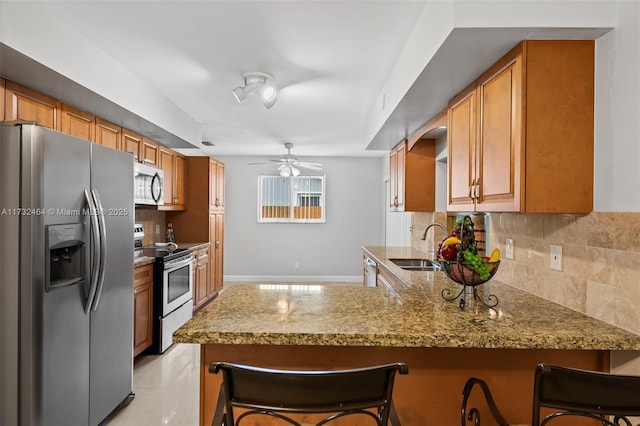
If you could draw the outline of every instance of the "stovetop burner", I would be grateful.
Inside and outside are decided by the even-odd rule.
[[[184,248],[171,249],[167,247],[157,247],[143,247],[139,249],[134,249],[136,257],[141,257],[145,256],[150,257],[154,257],[158,260],[163,261],[170,260],[183,255],[187,254],[193,250]]]

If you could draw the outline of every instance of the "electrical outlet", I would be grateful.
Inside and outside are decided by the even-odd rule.
[[[295,261],[294,263],[294,267],[295,269],[299,269],[300,267],[300,263],[299,261]]]
[[[558,271],[562,271],[562,246],[558,245],[550,245],[550,268]]]
[[[510,238],[506,238],[505,251],[505,258],[510,259],[514,259],[514,240]]]
[[[155,234],[158,235],[160,234],[160,228],[159,224],[156,224],[155,227]]]

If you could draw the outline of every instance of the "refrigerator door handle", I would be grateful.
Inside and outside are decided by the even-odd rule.
[[[97,284],[97,288],[93,303],[92,304],[92,310],[96,311],[98,306],[104,283],[106,254],[106,227],[103,207],[97,190],[94,187],[91,191],[97,210],[97,216],[99,227],[99,264]]]
[[[98,276],[100,261],[100,247],[99,242],[100,238],[100,234],[98,214],[93,197],[89,189],[85,187],[85,197],[88,205],[91,224],[92,238],[92,253],[93,255],[91,261],[92,263],[90,273],[90,285],[87,297],[87,301],[84,309],[86,314],[90,312],[96,292],[98,284]]]

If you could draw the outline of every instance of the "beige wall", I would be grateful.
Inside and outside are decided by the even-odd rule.
[[[640,334],[640,213],[619,213],[599,212],[582,216],[558,214],[524,214],[508,213],[490,214],[489,235],[490,246],[500,248],[503,254],[501,265],[495,279],[632,332]],[[433,219],[434,213],[414,213],[412,219],[415,230],[411,245],[425,251],[425,242],[419,240],[423,230]],[[551,244],[561,245],[563,252],[563,268],[561,272],[550,269],[549,249]],[[504,258],[505,238],[514,239],[514,260]],[[439,223],[446,223],[440,218]]]

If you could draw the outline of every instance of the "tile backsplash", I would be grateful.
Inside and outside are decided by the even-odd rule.
[[[154,209],[136,208],[135,211],[135,223],[139,223],[142,224],[145,231],[145,236],[143,240],[143,245],[146,246],[152,245],[156,242],[162,242],[165,240],[166,222],[166,213],[163,211],[159,211]],[[155,233],[157,229],[159,232]]]
[[[489,214],[489,248],[499,247],[502,252],[501,266],[495,278],[513,286],[632,332],[640,334],[640,213],[595,212],[586,215],[497,213]],[[421,230],[434,220],[441,223],[446,223],[445,213],[412,213],[412,224],[414,229]],[[550,245],[562,245],[562,272],[550,269]],[[505,259],[505,241],[508,237],[514,240],[514,260]],[[420,240],[423,231],[413,233],[412,246],[425,251],[425,242]]]

